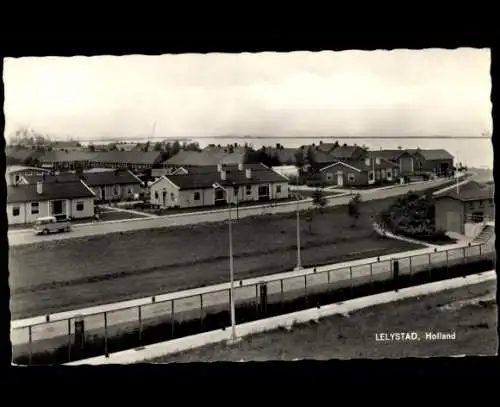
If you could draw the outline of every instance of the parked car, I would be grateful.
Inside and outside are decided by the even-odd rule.
[[[47,234],[55,232],[70,232],[71,228],[70,222],[66,219],[59,220],[54,216],[49,216],[47,217],[42,217],[37,219],[33,227],[35,234]]]

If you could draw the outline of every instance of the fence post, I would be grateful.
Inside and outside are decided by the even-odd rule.
[[[281,295],[281,308],[283,311],[284,305],[284,290],[283,279],[280,279],[280,283]]]
[[[261,315],[264,316],[267,314],[267,299],[268,301],[267,294],[267,284],[265,283],[261,283],[260,286],[260,301]]]
[[[72,361],[71,360],[71,318],[70,318],[66,321],[68,322],[67,326],[68,324],[68,362]]]
[[[171,301],[171,336],[173,339],[175,332],[175,301],[173,298]]]
[[[373,263],[370,263],[370,286],[373,282]]]
[[[447,250],[445,251],[446,255],[446,268],[449,269],[449,250]]]
[[[204,321],[204,317],[203,300],[203,294],[200,294],[200,323],[201,327],[203,327]]]
[[[350,283],[350,292],[352,296],[353,286],[352,269],[352,266],[349,266]]]
[[[398,260],[394,260],[393,267],[393,276],[394,288],[397,293],[399,286],[399,262]]]
[[[29,340],[29,359],[28,363],[31,364],[32,362],[32,328],[31,324],[28,328]]]
[[[431,268],[432,270],[431,263],[431,253],[429,253],[428,256],[428,269],[429,277],[433,276],[432,275],[432,273]]]
[[[308,301],[307,286],[307,275],[304,275],[304,292],[305,298],[304,296],[305,302],[304,300],[306,309],[308,305]]]
[[[413,271],[412,260],[412,256],[409,256],[409,271],[411,278],[413,275]]]
[[[104,345],[105,357],[107,358],[109,357],[108,348],[108,324],[107,317],[107,313],[105,310],[104,315],[104,322],[105,336],[104,341],[105,339]]]
[[[482,256],[482,244],[479,244],[479,256]]]
[[[85,339],[85,327],[84,318],[82,317],[77,317],[77,319],[75,319],[75,341],[78,347],[79,355],[77,356],[83,357],[84,355]]]
[[[140,304],[138,307],[138,314],[139,332],[139,344],[143,343],[142,342],[142,307]]]
[[[256,307],[255,309],[257,316],[259,312],[259,290],[258,283],[256,283],[255,286],[255,303]]]

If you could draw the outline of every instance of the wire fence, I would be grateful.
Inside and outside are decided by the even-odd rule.
[[[202,329],[204,324],[211,315],[219,312],[229,312],[230,296],[229,284],[222,289],[210,287],[165,295],[158,298],[154,297],[134,301],[139,305],[133,305],[131,300],[118,308],[112,304],[101,312],[91,313],[85,310],[47,316],[43,322],[15,324],[22,321],[14,321],[11,336],[14,357],[25,357],[30,365],[33,355],[65,348],[67,361],[76,360],[88,341],[101,340],[102,354],[108,354],[110,350],[109,343],[110,339],[125,335],[134,338],[132,348],[147,341],[148,329],[153,326],[159,326],[168,337],[172,338],[183,336],[178,327],[185,323],[199,324],[197,328]],[[489,258],[495,261],[495,249],[494,242],[481,243],[445,249],[424,249],[411,256],[395,254],[375,261],[353,261],[350,266],[346,264],[323,266],[291,273],[287,277],[268,276],[257,279],[236,282],[234,291],[236,309],[243,307],[255,307],[256,312],[262,306],[264,294],[266,304],[281,304],[302,297],[306,299],[313,294],[344,288],[349,288],[394,279],[395,265],[397,260],[398,276],[412,276],[426,270],[432,273],[432,269],[452,266]],[[228,327],[230,322],[229,316],[222,327]],[[165,332],[165,326],[169,327],[169,332]]]

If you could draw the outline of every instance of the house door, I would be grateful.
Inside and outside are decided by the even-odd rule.
[[[269,189],[269,185],[260,185],[258,188],[259,200],[262,201],[266,201],[270,199]]]
[[[52,201],[52,215],[56,216],[57,215],[61,215],[65,213],[65,201],[62,200]]]
[[[106,199],[105,187],[102,187],[100,190],[101,201],[105,201]]]
[[[446,214],[446,230],[449,232],[454,232],[462,234],[463,233],[462,226],[459,213],[454,211],[448,211]]]
[[[161,204],[164,206],[166,206],[167,197],[167,193],[166,191],[162,191],[162,200]]]
[[[343,174],[342,172],[338,172],[337,175],[337,184],[338,186],[342,186],[344,185],[343,178]]]

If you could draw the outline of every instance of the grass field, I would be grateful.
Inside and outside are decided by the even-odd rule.
[[[144,230],[83,238],[52,241],[10,248],[9,259],[11,297],[11,311],[14,319],[128,299],[228,281],[228,223],[222,222],[151,230]],[[388,205],[389,200],[367,201],[361,205],[361,214],[356,227],[352,227],[345,206],[325,209],[323,213],[314,215],[310,234],[306,220],[302,222],[302,257],[305,267],[420,248],[420,246],[396,240],[381,239],[372,230],[370,216]],[[296,265],[296,224],[295,213],[242,219],[234,224],[233,235],[235,274],[237,279],[288,271]]]
[[[209,346],[153,360],[153,363],[233,361],[250,361],[318,359],[387,358],[416,357],[440,357],[458,355],[495,355],[497,351],[497,327],[496,282],[487,282],[468,287],[456,289],[433,295],[365,309],[354,313],[347,317],[341,316],[328,317],[318,322],[294,326],[290,332],[282,329],[245,338],[236,346],[229,346],[224,343]],[[395,333],[416,332],[421,340],[404,342],[388,341],[376,341],[376,333]],[[426,332],[456,332],[456,340],[425,340]]]

